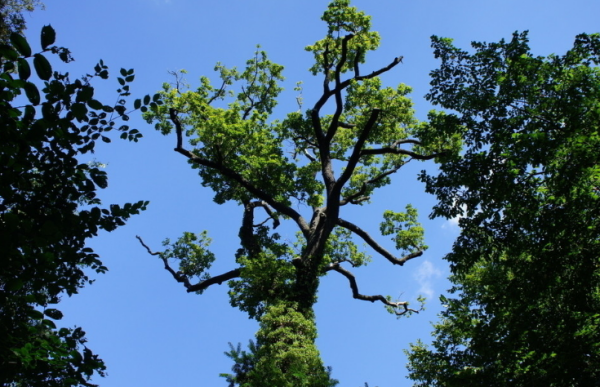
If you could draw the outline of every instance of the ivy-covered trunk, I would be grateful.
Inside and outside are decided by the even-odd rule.
[[[284,301],[268,306],[266,312],[260,319],[260,328],[256,335],[258,349],[255,366],[249,375],[249,386],[270,386],[297,387],[301,386],[314,387],[327,387],[336,385],[337,381],[330,378],[329,370],[325,368],[315,344],[317,331],[312,310],[304,310],[300,311],[297,303]]]

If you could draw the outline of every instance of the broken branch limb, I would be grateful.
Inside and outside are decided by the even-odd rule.
[[[361,300],[373,302],[378,301],[382,302],[382,303],[395,309],[394,313],[398,316],[400,316],[409,312],[420,313],[414,309],[408,308],[408,302],[391,302],[385,297],[381,295],[364,295],[359,293],[358,287],[355,276],[351,273],[343,268],[339,263],[334,263],[329,265],[326,269],[326,271],[335,271],[341,274],[348,279],[353,294],[353,298]],[[402,311],[397,311],[398,308],[402,308]]]

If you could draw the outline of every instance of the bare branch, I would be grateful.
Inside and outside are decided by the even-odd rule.
[[[145,244],[140,236],[135,237],[141,242],[142,246],[146,248],[149,254],[154,255],[159,255],[164,264],[165,269],[170,272],[174,279],[178,282],[183,283],[187,290],[192,286],[191,285],[187,276],[180,272],[177,272],[171,268],[169,264],[167,259],[162,256],[160,252],[152,252],[149,247]]]
[[[201,281],[195,285],[190,284],[188,277],[183,273],[179,271],[177,272],[172,268],[170,266],[167,259],[161,256],[161,252],[152,252],[150,248],[146,245],[140,236],[135,236],[146,250],[147,250],[150,255],[159,255],[164,264],[165,269],[170,272],[174,279],[178,282],[183,283],[188,293],[190,292],[194,292],[203,290],[214,284],[220,284],[223,282],[240,276],[241,272],[239,268],[211,278]]]
[[[329,140],[333,138],[337,130],[338,126],[339,119],[342,113],[343,109],[342,88],[340,88],[341,80],[340,75],[341,77],[342,70],[346,62],[348,51],[348,42],[355,36],[352,34],[344,36],[342,43],[341,56],[335,70],[335,87],[334,91],[336,108],[334,113],[329,127],[327,133],[327,137]]]
[[[191,286],[187,287],[187,292],[195,292],[204,290],[212,285],[216,284],[220,285],[224,282],[235,278],[240,277],[241,270],[242,269],[238,268],[225,273],[220,275],[209,278]]]
[[[374,240],[372,238],[370,235],[359,227],[352,223],[344,220],[340,218],[338,218],[337,224],[342,227],[346,228],[362,238],[365,242],[381,255],[387,259],[392,263],[401,266],[409,260],[421,256],[424,252],[421,250],[417,252],[409,254],[401,258],[397,258],[392,254],[385,249]]]
[[[304,235],[307,236],[309,231],[308,225],[304,219],[297,211],[286,205],[277,201],[270,195],[259,189],[239,174],[231,169],[221,164],[201,157],[183,148],[183,130],[182,125],[177,116],[176,110],[171,108],[169,112],[171,120],[174,124],[176,128],[177,140],[175,151],[183,155],[195,163],[218,170],[224,176],[235,180],[249,192],[258,198],[266,202],[277,211],[289,217],[294,220]]]
[[[140,242],[145,249],[146,247],[146,249],[150,255],[159,255],[162,253],[158,252],[152,252],[150,248],[145,244],[140,236],[136,235],[136,237]]]
[[[304,149],[303,152],[308,159],[312,162],[315,162],[316,160],[316,158],[312,155],[309,153],[307,149]]]
[[[216,99],[222,96],[224,92],[227,82],[228,81],[224,80],[223,81],[220,88],[210,99],[207,103],[207,105],[209,105]]]
[[[265,201],[252,201],[254,202],[244,201],[244,211],[242,223],[238,236],[240,237],[242,247],[246,250],[246,254],[250,257],[254,257],[259,255],[261,251],[260,241],[259,241],[254,232],[255,225],[254,224],[254,209],[257,207],[263,207],[273,220],[275,229],[279,225],[279,221],[276,215]]]
[[[349,124],[344,122],[338,121],[338,126],[343,128],[352,129],[350,128],[354,128],[357,126],[354,124]]]
[[[374,78],[375,77],[390,70],[398,64],[402,62],[403,57],[401,56],[396,58],[388,65],[367,75],[352,77],[342,82],[332,90],[329,88],[327,74],[329,70],[325,70],[324,90],[323,94],[319,100],[315,104],[312,111],[313,124],[317,124],[314,119],[318,119],[320,110],[325,104],[329,98],[338,92],[348,87],[353,80],[358,81]],[[318,137],[323,134],[318,132],[321,130],[320,121],[318,125],[319,130],[317,133],[317,139]],[[325,53],[328,53],[327,49]]]
[[[445,155],[448,152],[444,151],[427,155],[421,155],[409,150],[402,149],[393,147],[383,147],[385,148],[371,149],[365,149],[361,150],[360,154],[361,156],[366,155],[396,154],[400,154],[409,156],[417,160],[428,160]]]
[[[358,51],[355,56],[354,61],[354,77],[357,78],[360,76],[359,65],[359,60],[362,52]]]
[[[276,229],[280,224],[280,222],[277,216],[274,212],[272,208],[264,201],[259,201],[261,202],[255,202],[257,207],[258,206],[263,207],[269,216],[266,220],[261,223],[262,225],[270,219],[274,220],[273,221],[273,229]]]
[[[372,295],[368,296],[359,293],[358,286],[354,275],[348,271],[343,268],[339,263],[332,263],[324,270],[329,271],[335,271],[341,274],[347,278],[350,284],[351,290],[352,290],[353,298],[361,300],[368,301],[372,302],[379,301],[388,306],[395,308],[402,308],[402,311],[393,311],[398,316],[404,315],[408,312],[420,313],[419,311],[409,308],[408,307],[408,302],[391,302],[385,297],[381,295]]]

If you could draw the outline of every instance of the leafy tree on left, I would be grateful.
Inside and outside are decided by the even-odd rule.
[[[138,141],[142,134],[126,125],[117,126],[116,120],[128,121],[125,98],[130,95],[129,84],[134,78],[133,70],[121,69],[117,103],[113,106],[106,105],[94,98],[94,89],[90,83],[94,78],[108,79],[108,69],[101,60],[93,74],[73,81],[65,74],[54,72],[45,54],[56,54],[64,63],[72,60],[69,50],[54,45],[55,31],[48,25],[41,30],[41,50],[36,54],[22,35],[12,33],[9,45],[0,45],[0,184],[0,245],[2,249],[2,264],[0,270],[0,386],[90,386],[89,380],[95,372],[103,376],[104,362],[85,346],[85,332],[80,329],[58,328],[55,321],[62,319],[62,314],[55,306],[63,294],[71,295],[90,282],[89,272],[103,273],[107,270],[93,250],[86,246],[86,239],[97,235],[100,229],[111,231],[124,224],[129,217],[145,209],[147,201],[102,207],[96,191],[107,186],[107,176],[97,163],[85,163],[82,156],[93,152],[97,141],[110,142],[107,132],[117,128],[122,139]],[[134,103],[135,109],[161,101],[147,97]],[[44,83],[33,81],[36,77]]]

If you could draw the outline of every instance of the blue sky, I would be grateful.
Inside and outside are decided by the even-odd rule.
[[[182,156],[174,152],[175,138],[162,136],[135,114],[131,121],[145,136],[137,145],[118,140],[97,150],[96,159],[107,164],[110,186],[100,194],[105,204],[149,200],[149,209],[113,233],[104,233],[89,242],[111,270],[78,295],[62,300],[65,326],[81,325],[88,333],[90,347],[106,361],[109,377],[95,381],[105,387],[130,386],[226,386],[219,373],[229,372],[232,362],[223,355],[228,342],[246,344],[256,331],[257,323],[229,305],[226,285],[212,287],[200,296],[188,293],[169,276],[158,259],[147,254],[134,237],[139,234],[152,249],[159,250],[163,239],[179,237],[183,231],[199,232],[206,229],[213,240],[212,250],[218,257],[210,273],[214,275],[233,269],[241,210],[232,204],[217,206]],[[95,63],[102,58],[115,78],[120,67],[136,69],[133,96],[156,92],[163,82],[172,81],[167,72],[188,69],[187,82],[194,88],[200,75],[212,76],[215,62],[242,67],[259,43],[273,61],[285,66],[285,86],[274,119],[297,109],[293,88],[297,81],[303,81],[305,106],[311,106],[320,93],[321,80],[308,72],[313,56],[303,48],[324,36],[326,29],[320,17],[328,1],[293,2],[272,0],[212,2],[197,0],[65,0],[47,1],[46,8],[28,16],[30,42],[35,46],[42,26],[50,23],[57,32],[57,44],[71,49],[76,61],[63,68],[75,77],[91,72]],[[421,258],[410,261],[405,267],[395,267],[375,255],[372,264],[355,272],[362,294],[391,294],[413,302],[420,293],[429,297],[424,313],[397,320],[379,305],[353,300],[346,280],[334,272],[323,279],[316,308],[320,350],[326,364],[333,367],[333,376],[340,380],[340,386],[408,386],[403,349],[419,338],[427,341],[440,306],[437,297],[448,288],[448,267],[442,258],[459,232],[454,223],[441,219],[431,220],[427,217],[434,202],[415,177],[421,169],[435,171],[433,163],[414,163],[396,174],[394,184],[375,194],[372,205],[347,211],[344,216],[376,235],[383,210],[402,210],[408,202],[418,208],[430,248]],[[353,3],[373,16],[373,28],[382,35],[382,48],[368,57],[364,72],[386,66],[395,56],[404,55],[404,62],[382,78],[389,87],[402,83],[412,86],[417,116],[423,119],[430,107],[423,97],[428,90],[428,72],[436,66],[428,38],[433,34],[454,38],[457,45],[466,48],[471,41],[494,41],[510,37],[515,30],[530,30],[531,44],[535,54],[561,53],[568,49],[579,32],[599,32],[600,1],[594,0],[446,1],[358,0]],[[98,97],[106,104],[115,99],[116,79],[97,84]],[[392,250],[392,240],[379,238],[386,247]]]

